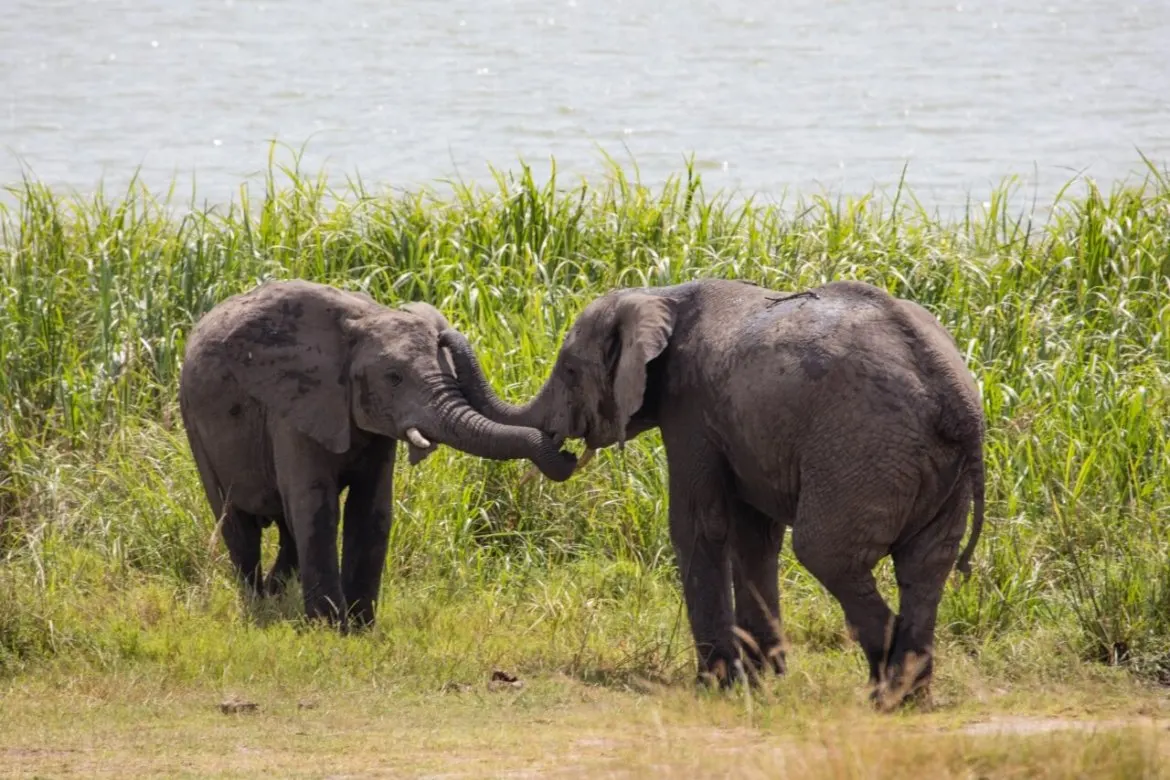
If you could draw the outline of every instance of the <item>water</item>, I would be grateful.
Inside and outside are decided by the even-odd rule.
[[[224,0],[195,3],[172,0],[7,0],[0,29],[0,184],[19,179],[22,160],[42,182],[89,192],[101,178],[108,190],[123,187],[137,166],[152,189],[177,181],[184,198],[194,184],[200,200],[226,200],[265,166],[270,138],[298,147],[308,141],[302,167],[314,173],[326,165],[335,179],[357,172],[373,186],[414,187],[448,177],[489,182],[488,164],[515,169],[523,157],[543,176],[552,155],[563,177],[594,176],[604,170],[603,150],[625,165],[635,160],[646,183],[680,172],[691,154],[708,187],[767,195],[862,192],[896,183],[906,163],[909,183],[923,202],[946,210],[983,197],[1007,175],[1020,175],[1023,197],[1045,200],[1078,172],[1107,183],[1144,171],[1137,149],[1165,167],[1170,149],[1170,3],[1063,0],[1044,2],[897,0],[888,1],[636,0],[451,0],[333,0]]]

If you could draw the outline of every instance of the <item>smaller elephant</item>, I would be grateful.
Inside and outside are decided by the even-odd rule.
[[[421,461],[440,443],[487,459],[530,459],[548,477],[561,482],[570,476],[577,460],[540,430],[494,423],[472,409],[460,391],[440,334],[451,331],[444,316],[428,304],[414,303],[392,310],[368,296],[306,281],[269,282],[223,301],[200,319],[189,336],[178,396],[188,439],[211,509],[222,522],[221,533],[234,566],[246,590],[274,592],[299,568],[306,615],[342,625],[367,626],[373,624],[391,525],[392,480],[397,440],[407,441],[412,464]],[[281,536],[280,551],[266,582],[261,582],[261,530],[275,521]],[[339,494],[347,488],[340,569],[338,563]]]

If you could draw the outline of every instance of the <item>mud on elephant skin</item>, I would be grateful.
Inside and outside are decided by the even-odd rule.
[[[834,595],[868,660],[875,701],[887,708],[930,683],[937,608],[974,505],[973,531],[957,566],[965,573],[983,522],[983,411],[976,384],[949,334],[928,310],[865,283],[843,281],[789,295],[744,282],[710,279],[668,287],[618,290],[589,303],[566,334],[548,379],[536,396],[521,407],[505,403],[494,394],[465,338],[456,333],[444,335],[468,400],[497,422],[540,428],[556,438],[583,438],[590,449],[621,443],[655,426],[661,430],[668,462],[670,528],[701,672],[729,684],[746,671],[784,670],[785,654],[780,619],[777,557],[788,528],[797,559]],[[883,556],[892,555],[900,592],[900,614],[894,615],[879,593],[871,569]]]
[[[489,459],[531,459],[550,479],[567,480],[577,461],[540,430],[496,423],[475,412],[462,395],[439,335],[450,329],[444,316],[428,304],[413,303],[396,310],[379,304],[367,295],[300,280],[268,283],[223,301],[200,319],[189,336],[180,382],[180,407],[192,453],[233,564],[246,589],[273,593],[298,569],[308,617],[361,625],[373,623],[391,523],[392,477],[398,439],[407,441],[413,464],[442,444]],[[274,521],[281,532],[280,552],[266,581],[261,580],[261,529]],[[348,489],[338,566],[339,494]]]

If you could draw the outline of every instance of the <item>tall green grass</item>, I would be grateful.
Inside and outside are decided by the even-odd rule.
[[[1170,181],[1154,167],[1142,184],[1061,196],[1041,222],[1009,211],[1006,186],[956,221],[931,216],[907,191],[842,200],[814,197],[783,207],[707,194],[692,169],[652,191],[616,167],[601,185],[536,182],[527,168],[497,175],[493,189],[454,184],[449,193],[374,194],[357,180],[341,193],[296,168],[271,164],[263,194],[215,209],[187,208],[135,185],[119,196],[65,197],[29,179],[14,187],[0,222],[0,672],[11,674],[57,657],[108,668],[145,657],[187,669],[191,642],[242,629],[241,613],[177,417],[176,388],[187,330],[213,304],[266,278],[302,277],[366,291],[381,301],[430,300],[473,340],[495,385],[515,401],[537,389],[573,316],[593,297],[616,286],[669,284],[702,277],[737,277],[788,290],[841,278],[864,279],[928,306],[951,329],[981,384],[988,421],[988,525],[971,580],[946,592],[939,635],[954,648],[1001,659],[1003,675],[1025,661],[1059,675],[1060,664],[1105,662],[1162,680],[1170,674]],[[688,669],[689,638],[679,603],[665,521],[665,463],[659,437],[652,432],[565,484],[517,485],[524,463],[492,463],[444,450],[413,470],[400,462],[383,614],[398,615],[382,639],[413,630],[457,654],[494,630],[530,664],[594,675],[616,670],[669,676]],[[839,609],[785,550],[781,599],[791,637],[808,648],[845,648]],[[223,672],[226,661],[209,649],[203,662]]]

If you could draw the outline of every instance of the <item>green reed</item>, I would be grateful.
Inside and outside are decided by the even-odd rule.
[[[491,188],[463,185],[404,194],[373,193],[358,179],[336,192],[320,177],[271,162],[262,193],[216,208],[189,208],[133,183],[125,193],[69,199],[30,179],[17,184],[0,216],[0,517],[0,668],[61,654],[102,659],[134,656],[135,629],[111,614],[161,588],[213,626],[232,602],[222,550],[209,543],[213,528],[177,418],[176,387],[187,331],[215,303],[264,279],[301,277],[366,291],[381,301],[429,300],[470,337],[501,394],[518,401],[540,386],[572,317],[593,297],[615,287],[670,284],[702,277],[735,277],[789,290],[839,278],[864,279],[928,306],[951,329],[981,385],[988,422],[988,525],[971,580],[947,591],[940,620],[942,638],[970,651],[1054,636],[1082,660],[1124,664],[1143,675],[1170,676],[1170,181],[1152,165],[1143,183],[1062,195],[1043,219],[1009,212],[1008,184],[954,221],[930,215],[907,190],[834,201],[818,196],[783,206],[708,194],[692,168],[656,188],[644,187],[616,165],[601,184],[537,182],[528,167],[497,173]],[[447,589],[542,625],[563,626],[572,640],[530,648],[551,666],[572,667],[588,652],[638,668],[677,669],[686,647],[665,523],[665,463],[659,437],[651,432],[565,484],[518,485],[525,464],[494,464],[444,450],[413,470],[400,463],[386,591],[390,605]],[[841,648],[841,618],[834,603],[785,550],[783,605],[793,639],[814,648]]]

